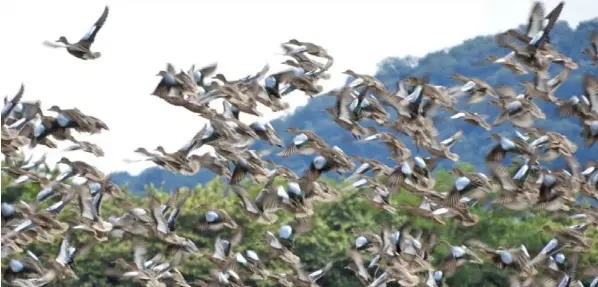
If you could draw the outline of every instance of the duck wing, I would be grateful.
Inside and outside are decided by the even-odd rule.
[[[81,187],[77,187],[79,205],[81,210],[81,212],[80,216],[87,219],[92,220],[96,219],[95,218],[95,214],[93,204],[93,198],[91,194],[87,188]]]
[[[139,240],[135,240],[133,246],[133,250],[134,262],[138,269],[141,270],[145,269],[144,265],[146,261],[147,250],[147,246],[142,242]]]
[[[584,85],[584,95],[588,100],[590,103],[590,110],[594,112],[594,113],[598,113],[598,82],[597,78],[591,75],[587,74],[584,77],[583,81]]]
[[[4,124],[6,118],[21,100],[24,93],[24,84],[21,84],[20,88],[16,95],[9,101],[8,103],[6,97],[4,103],[5,105],[2,110],[1,115],[2,120],[2,124]]]
[[[545,16],[545,12],[544,5],[540,2],[535,2],[533,6],[528,19],[528,23],[526,28],[526,32],[525,32],[527,36],[532,38],[536,36],[544,28],[543,23]]]
[[[223,243],[224,241],[218,236],[214,244],[214,252],[211,257],[219,260],[224,260],[226,257],[226,253],[224,249]]]
[[[247,212],[257,216],[261,214],[261,211],[256,203],[252,199],[248,197],[248,192],[243,188],[239,186],[233,184],[232,188],[233,192],[242,200],[242,203],[244,207]]]
[[[104,195],[105,194],[101,192],[97,192],[93,197],[92,199],[92,203],[93,209],[92,209],[94,217],[94,218],[99,219],[101,216],[101,205]]]
[[[80,40],[78,44],[84,46],[85,48],[89,48],[94,41],[96,36],[99,31],[103,26],[104,25],[109,13],[109,8],[110,7],[106,6],[102,14],[93,25],[85,36]]]
[[[258,196],[258,199],[256,199],[256,204],[264,213],[271,214],[277,211],[280,207],[280,199],[278,193],[274,190],[267,189],[263,189]]]
[[[315,282],[316,281],[318,280],[331,270],[333,266],[333,262],[328,262],[324,267],[313,272],[307,275],[310,280]]]
[[[595,31],[591,33],[590,38],[591,45],[594,56],[598,55],[598,31]]]
[[[517,186],[511,177],[509,172],[507,168],[502,165],[496,165],[492,164],[489,168],[492,178],[496,179],[500,185],[503,191],[505,191],[512,192],[517,190],[518,188]]]
[[[217,63],[214,63],[203,67],[198,70],[200,72],[202,79],[202,83],[203,81],[203,79],[214,74],[217,69],[218,66]]]
[[[549,34],[553,28],[557,21],[560,16],[561,13],[564,6],[564,2],[562,0],[546,17],[545,19],[548,19],[548,22],[544,28],[542,36],[536,43],[533,43],[537,46],[541,45],[544,41],[550,42],[549,41]]]
[[[338,118],[344,121],[350,121],[351,116],[350,115],[349,105],[350,101],[354,98],[351,95],[352,89],[345,87],[337,97],[336,105],[336,109],[338,113]]]
[[[191,195],[192,191],[188,190],[185,194],[182,199],[180,199],[177,203],[177,204],[173,210],[170,214],[167,222],[168,226],[169,231],[174,231],[176,218],[177,218],[181,211],[182,207],[189,197]]]
[[[177,188],[173,190],[172,190],[168,199],[166,203],[162,205],[162,208],[161,213],[164,217],[166,215],[168,211],[178,200],[179,194],[180,194],[180,190],[181,189]]]
[[[59,252],[55,260],[57,262],[63,266],[67,266],[69,262],[71,255],[73,247],[74,248],[70,243],[70,237],[68,234],[64,236],[60,246]]]
[[[150,201],[150,211],[155,224],[156,224],[156,229],[160,232],[164,234],[168,234],[168,227],[161,212],[162,210],[162,206],[158,200],[155,195],[151,194],[149,199]]]
[[[354,263],[357,269],[356,272],[358,276],[362,278],[364,282],[368,282],[371,281],[371,278],[368,271],[365,268],[362,256],[356,251],[352,249],[351,248],[348,252],[348,256],[350,260]]]
[[[284,248],[284,247],[274,234],[269,231],[267,233],[267,240],[270,247],[277,250],[283,250]]]

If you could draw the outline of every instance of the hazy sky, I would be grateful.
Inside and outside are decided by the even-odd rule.
[[[105,150],[106,156],[100,159],[78,152],[66,154],[69,158],[88,161],[105,171],[126,170],[137,173],[149,164],[125,164],[122,158],[134,158],[133,150],[140,146],[151,148],[162,145],[169,151],[176,150],[203,126],[203,120],[191,112],[171,106],[150,94],[160,79],[154,75],[169,62],[186,71],[193,64],[200,66],[217,62],[221,73],[232,79],[259,71],[267,62],[275,69],[280,69],[283,59],[279,44],[293,38],[323,45],[336,59],[331,72],[333,77],[323,85],[329,89],[342,84],[346,78],[339,73],[349,68],[359,73],[375,73],[377,62],[388,56],[422,55],[457,44],[476,35],[496,33],[526,22],[532,0],[449,0],[392,1],[388,0],[342,1],[305,0],[299,1],[224,1],[191,1],[175,0],[129,1],[21,0],[17,1],[0,1],[0,36],[3,42],[0,54],[0,95],[14,95],[22,81],[26,86],[24,100],[40,99],[45,110],[55,103],[63,108],[77,107],[85,113],[102,118],[111,129],[100,135],[80,138],[94,141]],[[105,4],[110,5],[110,14],[92,49],[102,53],[102,57],[94,61],[83,61],[71,56],[64,50],[47,48],[41,44],[44,40],[56,40],[62,34],[72,41],[80,39],[100,15]],[[598,0],[568,0],[560,17],[575,26],[580,21],[598,16]],[[47,155],[50,161],[56,161],[63,154],[51,152]],[[295,103],[305,103],[305,96],[294,94]],[[548,10],[554,7],[559,1],[545,1]],[[45,147],[38,147],[34,152],[37,156],[46,151]]]

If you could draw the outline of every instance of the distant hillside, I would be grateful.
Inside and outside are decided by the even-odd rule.
[[[396,81],[408,75],[422,75],[428,73],[433,84],[450,86],[457,83],[448,77],[452,72],[479,78],[496,87],[501,84],[507,84],[521,91],[520,80],[531,79],[531,75],[518,76],[496,65],[481,65],[477,63],[489,55],[504,56],[508,51],[497,46],[494,41],[494,36],[478,36],[452,48],[431,53],[417,60],[413,57],[384,59],[379,65],[378,71],[375,76],[385,84],[389,90],[394,90]],[[375,143],[354,143],[350,133],[338,127],[323,110],[334,104],[334,97],[323,96],[311,100],[307,105],[296,110],[293,115],[271,122],[274,127],[287,143],[292,139],[292,135],[285,132],[290,126],[314,131],[332,145],[338,145],[348,154],[358,154],[364,157],[375,158],[390,164],[386,150],[380,145]],[[551,42],[555,48],[578,63],[580,68],[572,72],[569,78],[557,91],[557,97],[566,98],[581,94],[581,78],[584,73],[598,74],[597,69],[591,66],[589,60],[581,51],[589,45],[588,36],[591,31],[598,30],[598,18],[589,21],[581,22],[576,29],[572,29],[566,22],[559,22],[551,33]],[[113,174],[113,182],[120,184],[128,184],[130,190],[135,192],[142,191],[145,185],[153,184],[158,187],[164,182],[166,190],[179,186],[192,186],[209,181],[214,176],[208,171],[204,170],[193,176],[175,175],[156,167],[147,169],[137,176],[132,176],[125,172],[121,172]],[[493,143],[488,138],[489,132],[458,120],[440,122],[438,126],[442,138],[447,137],[460,129],[466,134],[453,150],[461,156],[460,161],[472,163],[477,166],[483,164],[481,155],[485,154]],[[581,147],[583,146],[579,134],[581,129],[574,118],[562,119],[555,113],[555,107],[540,103],[547,116],[547,120],[537,121],[537,125],[564,134]],[[273,153],[269,158],[300,173],[308,164],[310,157],[293,156],[287,159],[276,158],[277,148],[272,148]],[[497,117],[497,109],[484,103],[470,106],[456,106],[459,108],[487,115],[489,123]],[[582,163],[591,157],[595,160],[598,153],[598,145],[590,149],[584,148],[575,155]],[[505,124],[493,130],[493,132],[510,133],[512,128],[509,124]],[[551,73],[555,75],[560,71],[561,67],[557,65],[552,65]],[[264,143],[256,143],[255,149],[269,148]],[[412,147],[411,139],[400,137],[406,144]],[[446,167],[452,164],[448,161],[442,161],[441,166]]]

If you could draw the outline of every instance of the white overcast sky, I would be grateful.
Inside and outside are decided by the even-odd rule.
[[[24,100],[41,99],[44,109],[56,104],[63,108],[77,107],[83,112],[103,119],[111,130],[88,138],[98,144],[107,152],[101,160],[78,152],[66,155],[72,159],[86,160],[105,171],[124,170],[136,173],[149,165],[142,164],[125,164],[122,158],[133,158],[133,150],[140,146],[151,148],[162,145],[169,151],[177,149],[204,124],[199,117],[181,108],[173,107],[150,95],[159,79],[154,75],[169,62],[186,70],[193,64],[200,66],[217,62],[221,73],[232,79],[259,71],[268,62],[275,70],[283,60],[279,44],[293,38],[322,45],[336,58],[331,80],[325,84],[326,89],[338,86],[346,80],[340,73],[349,67],[359,73],[375,73],[377,62],[388,56],[422,55],[457,44],[476,35],[496,33],[526,22],[532,1],[526,0],[429,0],[403,1],[393,0],[341,1],[307,0],[297,1],[204,1],[162,0],[145,1],[67,0],[20,0],[16,1],[0,1],[0,37],[3,42],[0,54],[0,95],[14,95],[22,81],[26,86]],[[107,3],[110,7],[110,14],[105,25],[98,35],[92,50],[101,52],[103,57],[94,61],[83,61],[70,56],[66,51],[44,47],[41,41],[58,39],[62,34],[72,41],[80,39],[99,16]],[[560,17],[574,26],[580,21],[598,16],[598,0],[568,0]],[[47,155],[50,161],[56,161],[62,154],[51,152]],[[545,1],[548,10],[554,7],[559,1]],[[46,151],[42,146],[33,151],[37,156]]]

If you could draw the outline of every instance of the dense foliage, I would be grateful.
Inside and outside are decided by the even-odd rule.
[[[315,206],[316,210],[311,229],[297,237],[296,252],[307,270],[318,269],[330,261],[334,262],[332,271],[319,282],[321,286],[361,286],[354,274],[344,268],[348,263],[345,250],[354,244],[357,230],[378,232],[380,222],[392,222],[396,227],[406,221],[414,218],[399,210],[398,214],[392,215],[376,209],[366,200],[355,195],[356,190],[343,192],[342,200],[334,203],[320,203]],[[542,232],[542,226],[547,223],[558,227],[572,222],[555,222],[544,213],[514,212],[495,207],[488,209],[482,203],[472,211],[480,216],[479,224],[466,228],[451,220],[443,227],[416,217],[413,222],[416,228],[436,231],[440,240],[446,240],[454,244],[459,243],[463,238],[473,236],[492,246],[516,247],[524,243],[532,255],[537,252],[551,239],[550,235]],[[282,272],[293,272],[286,269],[288,265],[268,254],[267,249],[258,243],[264,240],[266,231],[277,232],[280,226],[293,220],[288,213],[279,212],[279,221],[271,226],[260,225],[246,217],[238,199],[234,197],[223,198],[225,185],[216,179],[204,185],[195,186],[193,196],[186,202],[182,214],[177,221],[177,233],[194,241],[198,248],[212,253],[216,234],[199,233],[195,231],[196,224],[208,207],[225,209],[244,229],[243,245],[235,251],[251,248],[256,251],[267,266]],[[137,286],[127,281],[120,281],[104,274],[113,266],[113,261],[120,257],[132,262],[131,241],[111,241],[95,244],[89,252],[76,259],[74,272],[80,277],[79,281],[52,282],[49,286]],[[450,286],[507,286],[506,280],[507,272],[498,270],[492,265],[487,263],[483,265],[466,265],[446,283]],[[32,201],[39,190],[37,186],[29,184],[22,187],[8,188],[9,179],[2,175],[2,202]],[[210,262],[205,258],[194,257],[186,261],[179,269],[189,282],[208,272]],[[584,254],[579,266],[580,270],[598,264],[598,232],[592,228],[586,235],[594,240],[594,245],[590,252]],[[454,177],[442,169],[436,176],[437,181],[436,190],[443,192],[448,191],[454,182]],[[52,245],[33,244],[30,249],[37,254],[54,257],[60,243],[59,239]],[[403,192],[393,198],[393,205],[405,204],[418,205],[419,198]],[[123,212],[116,208],[112,200],[108,200],[101,206],[104,216],[119,215]],[[131,202],[138,206],[147,206],[145,198],[129,195]],[[436,262],[447,254],[447,250],[439,245],[433,257]],[[262,187],[257,185],[250,185],[249,190],[254,197]],[[163,247],[160,242],[151,245],[150,255]],[[275,286],[271,282],[251,282],[251,286]],[[339,190],[347,184],[325,180]],[[60,213],[64,218],[77,211],[71,209]],[[164,199],[168,195],[161,189],[156,191]],[[473,166],[469,165],[463,167],[467,171],[473,170]],[[85,240],[84,236],[78,235],[75,241]],[[586,282],[592,278],[585,278]]]
[[[486,65],[479,63],[490,55],[501,56],[507,54],[508,50],[500,48],[495,43],[494,36],[480,36],[464,41],[461,45],[428,54],[419,60],[412,57],[400,58],[388,58],[380,62],[376,77],[382,81],[390,91],[394,90],[396,81],[408,75],[420,76],[428,73],[433,84],[450,86],[457,83],[448,76],[454,73],[480,78],[495,87],[502,84],[506,84],[521,92],[520,80],[530,80],[533,75],[517,76],[511,72],[496,65]],[[285,129],[290,126],[305,130],[311,130],[326,140],[331,146],[338,145],[348,154],[358,154],[363,157],[377,159],[389,164],[386,153],[380,153],[376,143],[354,144],[350,135],[333,122],[323,111],[334,104],[334,97],[323,96],[310,100],[306,106],[300,108],[292,115],[272,122],[273,126],[285,142],[292,140],[292,134],[286,133]],[[580,94],[582,87],[581,80],[584,73],[596,74],[596,69],[591,66],[588,57],[580,52],[588,45],[588,36],[591,31],[598,30],[598,18],[580,23],[574,30],[565,22],[559,22],[551,33],[551,42],[554,47],[579,65],[579,69],[572,71],[568,79],[556,92],[556,97],[565,98]],[[460,121],[445,120],[437,125],[442,137],[448,137],[461,128],[466,134],[452,150],[461,156],[461,162],[469,162],[481,168],[483,159],[479,155],[487,152],[492,144],[487,131]],[[130,190],[141,193],[146,185],[153,184],[158,186],[164,183],[167,190],[181,185],[192,186],[199,182],[205,183],[212,179],[212,174],[208,171],[204,170],[193,176],[175,175],[159,168],[155,167],[147,169],[137,176],[132,176],[125,172],[120,172],[113,175],[114,182],[120,184],[128,184]],[[574,118],[561,119],[552,104],[538,103],[548,117],[535,123],[539,127],[547,127],[566,136],[581,147],[580,127]],[[300,172],[308,165],[309,157],[286,160],[276,157],[277,149],[273,149],[269,159],[288,167],[296,172]],[[456,107],[488,116],[488,121],[493,121],[497,116],[499,110],[484,103],[468,106],[457,105]],[[598,152],[598,145],[593,147],[579,150],[575,156],[582,162],[595,157]],[[509,125],[500,125],[491,132],[509,133],[513,128]],[[398,136],[411,150],[415,150],[409,139]],[[262,143],[256,143],[256,150],[271,148]],[[444,161],[441,166],[447,169],[451,163]],[[558,74],[557,68],[553,65],[552,75]]]

